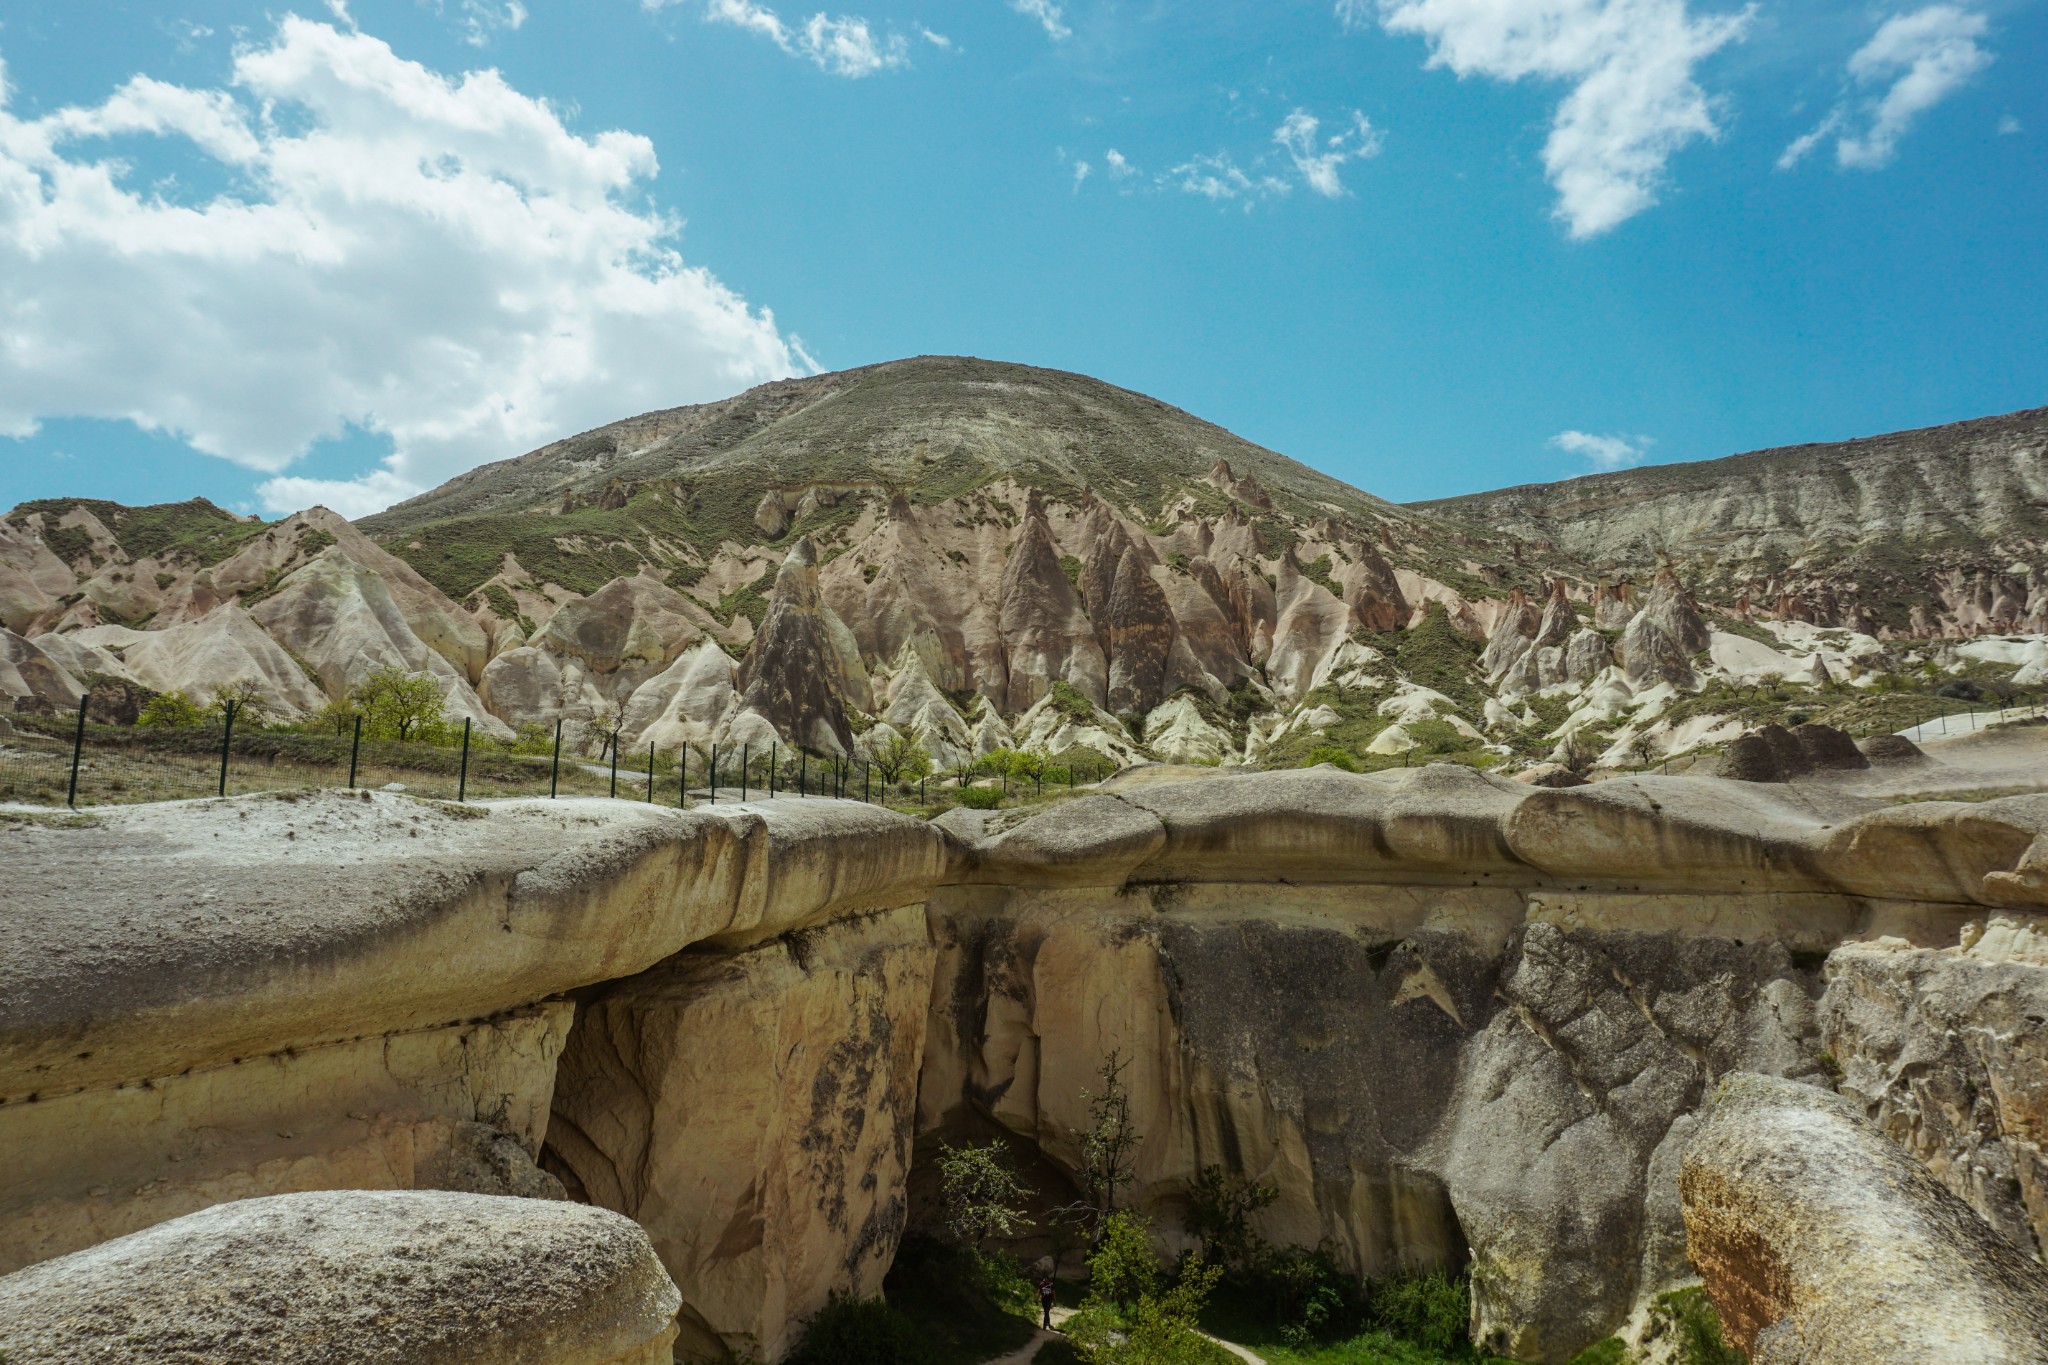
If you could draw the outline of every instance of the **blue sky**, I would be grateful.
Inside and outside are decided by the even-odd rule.
[[[0,502],[71,493],[142,503],[192,495],[273,514],[317,500],[357,515],[472,466],[635,411],[718,397],[775,375],[929,353],[966,353],[1073,369],[1153,394],[1377,493],[1401,500],[1954,420],[2048,402],[2048,163],[2048,4],[1712,5],[1703,0],[929,0],[853,0],[827,11],[757,0],[365,0],[282,9],[228,1],[10,0],[0,19]]]

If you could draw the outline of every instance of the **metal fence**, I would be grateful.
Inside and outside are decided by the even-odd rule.
[[[238,724],[232,708],[192,727],[139,727],[95,723],[84,700],[75,716],[0,714],[0,803],[84,807],[323,787],[391,790],[451,801],[515,797],[605,797],[681,807],[775,797],[854,799],[908,809],[951,803],[967,787],[985,783],[997,800],[1069,788],[1108,777],[1114,766],[1080,755],[1021,774],[980,764],[912,779],[864,760],[815,755],[771,744],[622,752],[616,735],[599,737],[600,756],[593,759],[575,749],[583,735],[559,722],[544,738],[506,745],[464,725],[439,744],[368,737],[359,719],[350,730],[311,733]]]

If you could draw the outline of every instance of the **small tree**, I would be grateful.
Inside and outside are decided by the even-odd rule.
[[[933,769],[933,760],[928,750],[907,735],[896,733],[872,752],[872,763],[884,782],[891,785],[905,781],[913,782],[929,776]]]
[[[376,670],[351,689],[350,700],[363,714],[365,731],[375,738],[403,741],[431,740],[442,727],[445,705],[440,686],[431,675],[386,666]]]
[[[1116,1212],[1117,1190],[1134,1180],[1135,1154],[1143,1136],[1133,1127],[1129,1090],[1122,1077],[1129,1064],[1115,1048],[1105,1057],[1100,1070],[1101,1091],[1081,1093],[1089,1108],[1090,1126],[1082,1135],[1082,1200],[1075,1210],[1089,1216],[1099,1245],[1110,1217]]]
[[[1205,1259],[1220,1266],[1243,1268],[1260,1259],[1267,1249],[1264,1241],[1251,1226],[1251,1216],[1276,1201],[1278,1189],[1213,1164],[1201,1170],[1189,1188],[1185,1226],[1189,1232],[1201,1240]]]
[[[1194,1365],[1212,1358],[1213,1349],[1197,1330],[1198,1315],[1222,1272],[1196,1257],[1183,1262],[1173,1283],[1162,1291],[1160,1271],[1144,1218],[1119,1212],[1105,1219],[1098,1248],[1090,1259],[1090,1291],[1082,1310],[1066,1326],[1082,1358],[1094,1365]]]
[[[980,1252],[989,1237],[1009,1237],[1028,1222],[1021,1204],[1030,1191],[1020,1182],[1007,1150],[1001,1142],[993,1140],[983,1145],[967,1144],[957,1147],[941,1143],[938,1162],[944,1206],[945,1227],[959,1245]]]
[[[179,728],[197,726],[203,722],[204,713],[183,690],[172,690],[156,694],[145,704],[138,715],[137,724],[143,727]]]
[[[231,710],[237,722],[244,725],[261,723],[269,714],[268,698],[263,686],[253,679],[242,678],[215,686],[208,709],[209,714],[225,715]]]

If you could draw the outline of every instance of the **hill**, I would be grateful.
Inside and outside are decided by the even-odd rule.
[[[1709,461],[1653,466],[1414,504],[1411,509],[1538,543],[1610,574],[1643,574],[1668,561],[1704,592],[1797,619],[1921,637],[1981,630],[2040,630],[2041,601],[2030,596],[2029,571],[2040,567],[2048,535],[2048,407],[1844,442],[1767,449]]]
[[[198,502],[143,508],[65,498],[25,504],[0,519],[0,692],[21,708],[64,710],[96,679],[150,692],[252,684],[283,723],[333,711],[380,668],[436,678],[449,714],[501,739],[561,722],[586,749],[769,744],[869,755],[902,734],[947,768],[1008,751],[1278,765],[1327,760],[1368,768],[1439,756],[1479,766],[1626,764],[1714,748],[1752,722],[1797,713],[1892,718],[1905,689],[1914,721],[1968,701],[1931,695],[1948,680],[2009,689],[2048,677],[2040,640],[1959,643],[1956,637],[2048,627],[2041,552],[2042,412],[1861,442],[1619,474],[1397,507],[1156,400],[1079,375],[975,359],[928,357],[766,385],[722,402],[643,414],[486,466],[356,525],[318,507],[268,525]]]

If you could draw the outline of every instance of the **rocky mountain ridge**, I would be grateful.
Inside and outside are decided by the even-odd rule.
[[[1554,550],[1609,574],[1640,575],[1668,562],[1714,599],[1792,619],[1916,637],[2043,629],[2044,598],[2038,576],[2048,525],[2048,407],[1842,442],[1766,449],[1709,461],[1651,466],[1412,504],[1412,509],[1484,527]]]
[[[0,520],[0,692],[26,708],[68,709],[95,676],[196,695],[246,680],[282,720],[315,715],[381,667],[434,677],[450,715],[501,738],[561,721],[584,747],[773,744],[860,755],[907,734],[947,767],[1002,749],[1288,766],[1319,755],[1370,768],[1420,751],[1482,766],[1625,764],[1718,746],[1757,718],[1719,695],[1768,684],[1793,707],[1837,705],[1900,669],[1986,673],[2021,686],[2048,680],[2048,592],[2037,511],[2048,410],[1788,455],[1790,474],[1760,455],[1405,508],[1391,505],[1159,402],[1080,376],[984,361],[930,357],[763,386],[719,403],[644,414],[478,470],[356,525],[318,507],[265,526],[199,502],[144,508],[69,499],[24,504]],[[1894,498],[1875,540],[1852,543],[1857,460],[1876,468],[1875,497],[1957,450],[1997,493],[1978,499],[2001,569],[1953,558],[1963,503]],[[1859,577],[1819,593],[1839,566],[1929,533],[1929,584],[1906,616],[1932,643],[1875,622]]]

